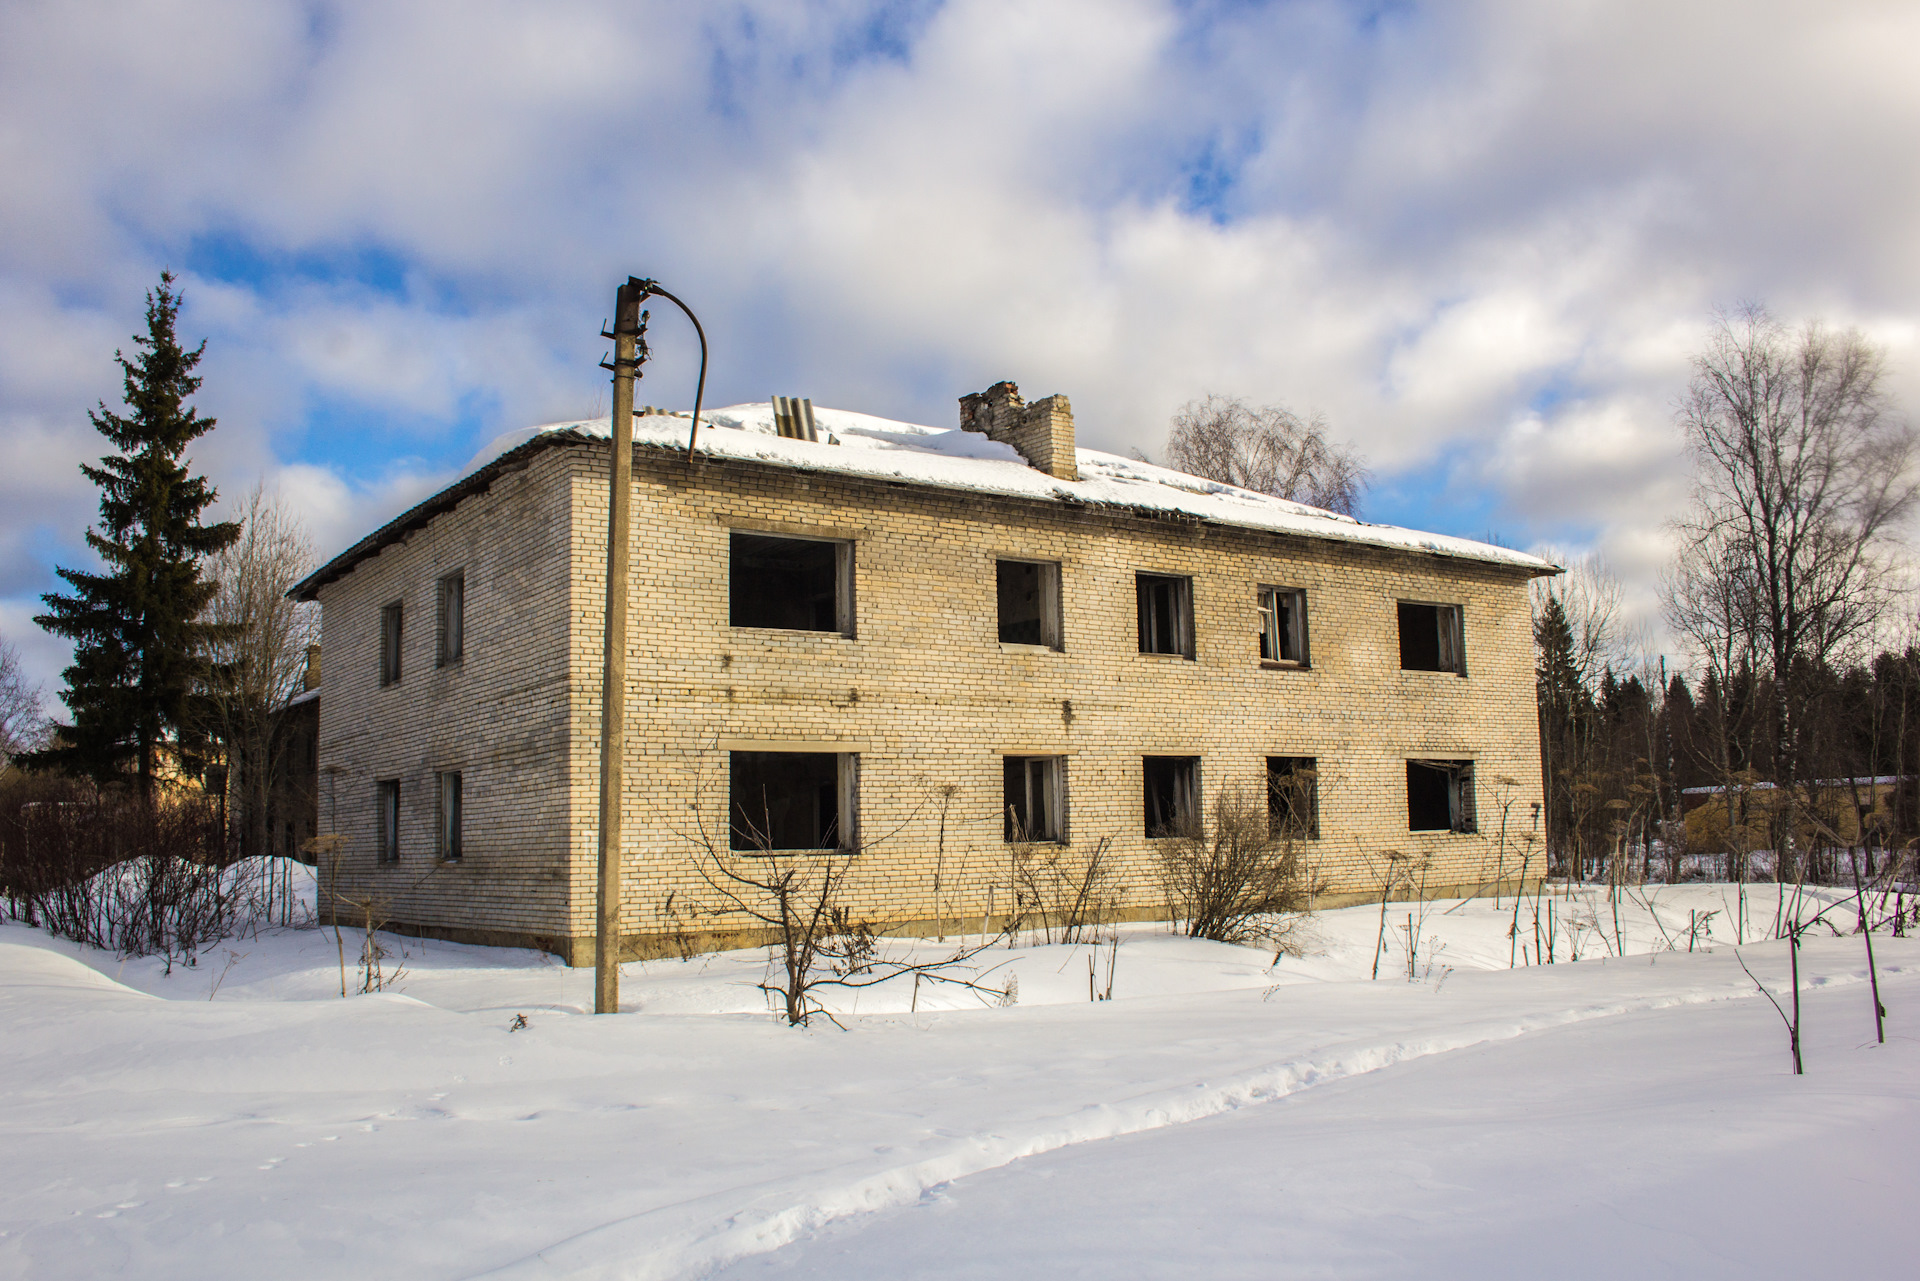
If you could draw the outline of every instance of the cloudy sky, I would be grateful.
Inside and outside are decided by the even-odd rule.
[[[76,565],[98,500],[76,467],[104,449],[85,411],[120,392],[112,355],[141,324],[143,292],[170,266],[187,293],[182,332],[208,341],[200,406],[221,421],[193,458],[234,499],[263,479],[294,501],[326,555],[433,488],[503,429],[606,410],[600,326],[626,274],[654,275],[698,309],[713,344],[710,404],[803,394],[818,403],[944,426],[959,395],[1010,377],[1030,396],[1069,394],[1083,445],[1158,453],[1172,412],[1209,390],[1323,412],[1377,471],[1369,517],[1522,546],[1602,552],[1644,607],[1687,479],[1672,412],[1713,307],[1760,299],[1782,317],[1858,325],[1887,347],[1904,410],[1920,408],[1920,13],[1913,3],[1626,2],[1264,3],[1195,0],[609,3],[0,0],[0,630],[52,690],[65,652],[30,623],[57,564]],[[658,312],[644,402],[690,404],[694,345],[678,318]]]

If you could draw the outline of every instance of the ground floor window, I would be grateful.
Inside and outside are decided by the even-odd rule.
[[[390,863],[399,861],[400,784],[398,780],[378,780],[376,787],[377,854],[380,861]]]
[[[848,849],[852,848],[854,781],[857,758],[849,754],[806,752],[732,751],[730,755],[730,848],[740,851],[815,850]]]
[[[1476,830],[1473,795],[1473,762],[1469,760],[1408,760],[1407,765],[1407,794],[1410,831],[1445,831],[1470,834]]]
[[[1145,836],[1152,837],[1180,835],[1194,831],[1199,822],[1199,776],[1200,758],[1191,756],[1145,756],[1143,760],[1143,799]]]
[[[1003,757],[1003,801],[1004,839],[1008,842],[1059,842],[1065,839],[1064,810],[1064,763],[1061,757]]]
[[[1317,772],[1315,758],[1274,756],[1266,758],[1266,766],[1269,809],[1269,833],[1273,838],[1318,839]]]
[[[437,777],[437,857],[443,861],[459,861],[462,857],[462,775],[457,772],[442,772]]]

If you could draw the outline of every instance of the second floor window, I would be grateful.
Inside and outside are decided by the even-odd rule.
[[[784,537],[737,530],[731,532],[729,578],[730,626],[853,634],[852,584],[853,580],[852,544],[842,540]]]
[[[1400,601],[1397,606],[1401,670],[1447,672],[1466,677],[1461,609],[1458,605]]]
[[[401,602],[396,601],[382,607],[380,619],[380,648],[379,677],[381,686],[393,685],[401,679],[402,631],[403,610]]]
[[[1259,590],[1260,624],[1260,656],[1263,661],[1302,666],[1307,666],[1307,636],[1305,592],[1299,589],[1262,586]]]
[[[1178,655],[1191,659],[1195,656],[1192,608],[1192,579],[1185,577],[1141,573],[1137,575],[1138,647],[1140,653]]]
[[[438,614],[438,637],[436,665],[442,667],[462,661],[464,653],[464,572],[458,571],[439,579],[437,592]]]
[[[1033,562],[1003,559],[996,562],[998,638],[1001,643],[1061,648],[1060,565],[1050,562]]]

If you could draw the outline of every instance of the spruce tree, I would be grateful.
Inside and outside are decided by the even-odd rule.
[[[200,577],[201,560],[233,543],[240,533],[237,523],[202,524],[201,515],[217,494],[204,478],[190,474],[182,455],[187,445],[216,424],[184,403],[202,384],[194,373],[206,346],[183,350],[174,332],[180,301],[171,272],[162,272],[158,288],[147,295],[147,333],[134,339],[140,350],[133,360],[115,351],[124,376],[125,414],[111,412],[103,402],[88,417],[118,451],[80,469],[101,489],[100,521],[85,537],[104,565],[99,572],[58,568],[73,592],[43,596],[49,611],[35,622],[75,643],[74,663],[64,673],[73,725],[62,728],[58,743],[33,757],[32,764],[91,776],[100,782],[131,781],[142,800],[151,800],[160,756],[172,747],[178,768],[190,765],[194,705],[210,629],[200,618],[216,587]]]

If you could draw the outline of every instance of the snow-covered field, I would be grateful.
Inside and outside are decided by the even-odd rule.
[[[1556,900],[1559,964],[1508,969],[1513,900],[1434,905],[1412,924],[1421,944],[1409,973],[1405,904],[1373,982],[1379,909],[1322,912],[1300,957],[1174,938],[1158,927],[1128,927],[1118,948],[997,947],[976,958],[987,984],[1018,976],[1016,1004],[905,980],[838,999],[841,1022],[791,1030],[767,1015],[759,952],[624,966],[622,1015],[590,1017],[592,976],[529,953],[408,940],[397,990],[342,1000],[332,933],[271,930],[209,951],[192,968],[110,958],[12,924],[0,936],[0,1277],[1121,1277],[1782,1276],[1843,1266],[1850,1276],[1912,1276],[1909,1208],[1920,1167],[1920,1057],[1910,1027],[1920,1000],[1920,945],[1876,935],[1889,1041],[1877,1047],[1860,937],[1813,937],[1801,953],[1808,1075],[1792,1077],[1784,1028],[1734,957],[1731,888],[1678,885],[1614,911],[1604,894]],[[1786,987],[1786,944],[1754,941],[1739,955],[1776,992]],[[1766,933],[1776,907],[1771,887],[1750,887],[1749,930]],[[1087,1001],[1089,958],[1102,989],[1112,964],[1113,1001]]]

